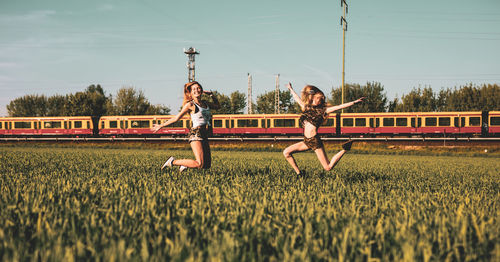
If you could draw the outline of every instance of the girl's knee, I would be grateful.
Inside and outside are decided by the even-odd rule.
[[[287,150],[286,148],[283,152],[284,157],[286,158],[291,157],[292,154],[291,151]]]
[[[283,156],[286,158],[290,157],[290,154],[288,152],[284,151],[283,152]]]

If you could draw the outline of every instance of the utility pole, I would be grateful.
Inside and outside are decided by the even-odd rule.
[[[191,47],[188,50],[184,49],[184,53],[187,55],[189,60],[187,64],[188,70],[188,82],[196,81],[195,80],[195,55],[198,55],[199,53],[195,48]]]
[[[342,64],[342,89],[341,96],[342,96],[341,100],[341,104],[345,103],[344,102],[344,94],[345,74],[345,36],[347,29],[347,22],[345,18],[347,13],[348,13],[348,6],[346,2],[346,0],[340,0],[341,2],[341,7],[343,7],[343,15],[341,16],[340,23],[343,28],[343,45]],[[342,109],[342,114],[344,110]]]
[[[276,82],[275,97],[275,114],[279,114],[280,112],[279,104],[280,100],[279,93],[280,93],[279,86],[279,78],[280,74],[277,74],[276,78]]]
[[[247,104],[248,114],[253,114],[253,110],[252,95],[252,77],[248,72],[248,85],[247,100]]]

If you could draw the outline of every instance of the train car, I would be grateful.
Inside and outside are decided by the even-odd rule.
[[[131,136],[160,135],[178,135],[187,134],[191,125],[190,121],[188,116],[185,116],[177,122],[159,130],[156,134],[151,131],[153,124],[160,124],[175,116],[169,115],[142,115],[140,116],[104,116],[99,119],[99,135],[124,136]]]
[[[482,112],[408,112],[406,113],[346,113],[341,115],[341,131],[343,135],[361,135],[365,134],[373,136],[382,135],[424,135],[428,136],[439,135],[439,136],[448,134],[453,135],[464,135],[481,134]]]
[[[500,136],[500,111],[491,111],[489,112],[488,127],[488,131],[489,135],[494,136]]]
[[[82,135],[83,136],[92,135],[93,124],[90,116],[77,116],[75,117],[8,117],[0,118],[0,135],[7,136],[78,136]]]
[[[288,136],[295,135],[301,135],[303,131],[299,124],[300,115],[296,114],[252,114],[248,115],[240,114],[235,115],[213,115],[213,123],[214,135],[219,136],[225,135],[254,136],[267,136],[284,135]],[[335,114],[328,117],[318,131],[320,134],[335,135],[336,131],[335,124]]]

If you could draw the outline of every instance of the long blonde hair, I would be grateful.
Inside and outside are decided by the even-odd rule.
[[[203,89],[201,85],[196,81],[191,81],[193,82],[189,82],[184,85],[184,93],[183,106],[187,103],[188,103],[193,99],[191,95],[192,86],[196,84],[200,87],[202,93],[203,93]]]
[[[322,99],[320,103],[317,107],[323,107],[327,106],[324,93],[318,88],[314,86],[310,85],[306,85],[302,90],[301,95],[301,99],[305,106],[304,111],[313,107],[312,104],[314,95],[318,94],[318,93],[322,95]]]

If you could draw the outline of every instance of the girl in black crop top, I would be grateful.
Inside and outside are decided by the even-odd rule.
[[[335,106],[330,106],[325,103],[325,94],[315,86],[308,85],[304,87],[301,93],[301,97],[298,96],[293,89],[291,83],[288,83],[287,86],[295,100],[300,106],[303,112],[299,120],[301,127],[304,128],[304,141],[299,142],[288,147],[283,152],[284,156],[298,175],[302,174],[293,157],[293,153],[305,151],[311,149],[315,152],[323,168],[328,171],[331,170],[342,157],[351,147],[352,141],[350,141],[342,145],[343,149],[339,152],[329,161],[328,160],[323,144],[317,133],[318,129],[324,121],[328,114],[337,110],[351,106],[362,101],[364,98],[359,99],[351,102]]]

